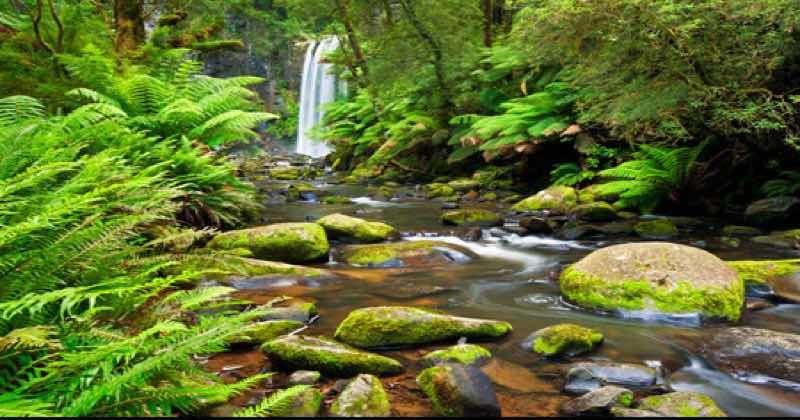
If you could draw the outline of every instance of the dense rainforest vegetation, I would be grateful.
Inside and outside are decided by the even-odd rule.
[[[467,177],[511,203],[552,185],[573,187],[609,201],[614,211],[741,218],[749,204],[769,197],[800,197],[800,8],[795,0],[238,0],[8,0],[0,6],[0,416],[166,416],[195,414],[240,395],[271,377],[270,371],[228,382],[201,368],[199,356],[223,352],[279,301],[257,304],[231,297],[235,289],[222,285],[194,288],[211,268],[250,273],[252,261],[241,250],[205,247],[217,233],[258,224],[263,201],[245,175],[253,171],[231,156],[250,145],[291,143],[297,134],[300,79],[306,42],[335,35],[341,47],[324,58],[349,90],[328,106],[314,136],[336,147],[325,163],[350,183],[434,183],[440,197],[451,198],[458,192],[441,182]],[[309,385],[294,385],[232,415],[263,416],[279,413]]]

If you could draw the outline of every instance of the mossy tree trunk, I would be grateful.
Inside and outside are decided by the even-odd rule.
[[[144,23],[143,0],[114,0],[114,20],[116,32],[115,49],[118,53],[123,53],[128,50],[135,49],[145,41],[146,36]]]
[[[493,27],[495,16],[494,17],[495,11],[493,6],[494,0],[481,0],[483,15],[483,40],[485,48],[491,48],[493,43]]]

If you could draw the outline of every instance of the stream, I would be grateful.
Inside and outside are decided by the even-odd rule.
[[[445,227],[440,222],[442,203],[436,200],[408,199],[385,201],[370,198],[375,191],[366,186],[313,182],[314,187],[327,193],[351,197],[350,204],[326,205],[315,202],[303,202],[268,204],[263,212],[267,223],[303,222],[334,213],[341,213],[392,224],[403,233],[404,240],[434,239],[464,246],[479,255],[479,259],[440,266],[367,269],[349,267],[334,260],[320,266],[337,274],[330,279],[275,281],[269,288],[239,292],[241,296],[260,304],[279,294],[317,303],[321,315],[304,334],[332,336],[337,325],[354,309],[382,305],[436,308],[457,315],[507,321],[513,325],[514,332],[500,342],[481,343],[495,355],[489,369],[504,415],[535,416],[556,415],[558,406],[570,398],[560,392],[565,365],[578,360],[603,360],[644,364],[661,364],[669,373],[670,385],[676,390],[695,391],[710,395],[729,416],[800,416],[800,394],[795,390],[759,383],[757,378],[744,382],[708,366],[700,356],[689,353],[678,337],[703,337],[707,327],[694,318],[648,319],[632,314],[626,319],[582,310],[562,301],[556,279],[562,268],[601,247],[630,240],[614,241],[604,238],[593,240],[567,241],[548,236],[523,236],[498,229],[483,229],[480,241],[461,240],[468,229]],[[562,362],[543,358],[521,348],[520,343],[533,331],[561,322],[577,323],[605,334],[605,340],[598,350],[580,358]],[[413,381],[420,369],[419,356],[445,345],[382,352],[403,361],[408,371],[399,377],[386,378],[384,383],[396,414],[411,416],[431,415],[430,406]],[[739,325],[800,334],[800,305],[783,303],[758,311],[746,311]],[[723,259],[750,259],[791,257],[791,252],[745,246],[734,248],[721,246],[710,233],[701,229],[689,236],[683,235],[675,242],[701,246]],[[221,355],[214,365],[241,365],[256,372],[266,362],[257,349]],[[495,203],[480,203],[480,207],[498,211]]]

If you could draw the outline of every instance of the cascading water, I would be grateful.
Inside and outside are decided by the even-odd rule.
[[[312,42],[306,52],[301,89],[298,135],[296,153],[316,157],[326,156],[330,151],[329,146],[323,142],[310,136],[310,130],[322,120],[324,105],[335,101],[337,92],[342,90],[344,82],[339,81],[336,75],[329,74],[332,65],[320,62],[325,54],[335,50],[340,46],[337,37],[330,37],[317,42]]]

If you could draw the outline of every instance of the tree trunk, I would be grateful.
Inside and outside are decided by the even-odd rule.
[[[445,104],[449,104],[451,100],[445,76],[443,51],[437,40],[431,34],[422,22],[417,16],[412,7],[407,0],[401,0],[400,3],[405,15],[417,32],[420,37],[428,44],[433,56],[433,61],[437,83],[439,84]]]
[[[481,0],[482,4],[483,16],[483,36],[484,46],[491,49],[493,41],[493,25],[495,17],[495,11],[493,7],[493,0]]]
[[[144,24],[143,5],[143,0],[114,0],[114,17],[116,33],[115,50],[120,53],[136,48],[144,42],[146,36]]]
[[[336,4],[340,17],[341,21],[345,28],[351,49],[352,49],[356,64],[362,71],[364,78],[366,78],[368,74],[367,62],[365,58],[348,13],[348,0],[336,0]],[[359,76],[354,74],[355,78]]]

